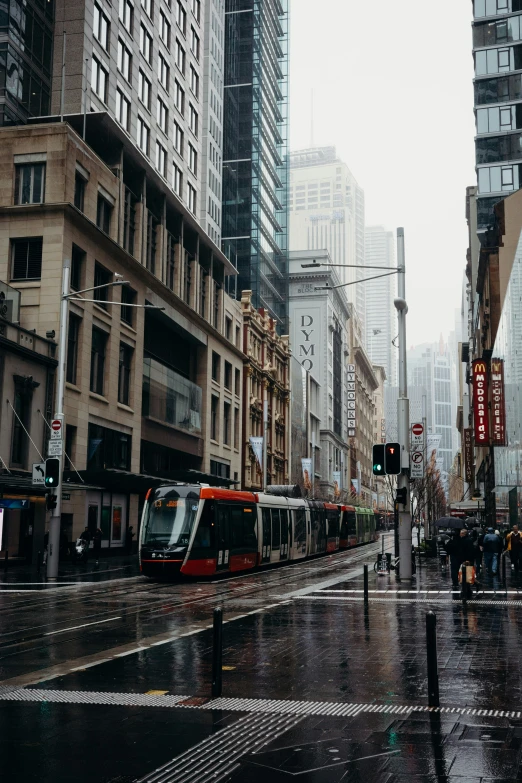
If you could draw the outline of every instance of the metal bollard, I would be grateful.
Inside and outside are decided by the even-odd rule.
[[[366,606],[368,603],[368,565],[364,564],[364,602]]]
[[[501,556],[502,566],[502,578],[504,587],[507,587],[507,583],[506,564],[506,555],[504,552]]]
[[[222,608],[215,608],[213,614],[213,650],[212,673],[212,697],[220,697],[222,693],[222,650],[223,636],[222,632],[223,616]]]
[[[426,640],[427,658],[428,680],[428,707],[440,707],[438,670],[437,653],[436,616],[433,611],[429,611],[426,616]]]

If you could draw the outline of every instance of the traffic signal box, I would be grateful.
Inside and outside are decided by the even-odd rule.
[[[60,460],[57,458],[47,458],[45,465],[45,486],[50,489],[56,489],[60,482]]]
[[[378,476],[389,475],[397,475],[401,473],[401,449],[399,443],[388,443],[384,444],[377,444],[373,446],[373,474]]]
[[[373,474],[379,476],[386,475],[385,462],[385,444],[378,444],[373,446]]]

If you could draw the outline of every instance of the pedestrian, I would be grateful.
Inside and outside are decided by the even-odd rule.
[[[93,545],[96,564],[98,564],[101,551],[102,541],[103,534],[101,530],[98,526],[94,532],[93,539]]]
[[[128,553],[131,554],[132,552],[132,543],[134,535],[133,527],[134,526],[130,525],[127,531],[126,544]]]
[[[458,584],[459,570],[461,565],[466,562],[473,564],[475,557],[475,549],[466,529],[461,529],[459,535],[455,530],[455,534],[450,541],[447,542],[446,549],[450,557],[450,568],[453,588],[458,588]]]
[[[522,536],[518,528],[518,525],[514,525],[511,532],[509,532],[506,539],[507,543],[507,549],[510,555],[511,565],[514,570],[518,574],[520,567],[520,561],[522,554]]]
[[[498,570],[498,557],[502,550],[502,542],[500,536],[495,533],[492,527],[489,527],[483,541],[484,563],[484,567],[491,575],[496,575]]]

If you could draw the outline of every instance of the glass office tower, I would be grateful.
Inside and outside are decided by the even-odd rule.
[[[522,131],[522,0],[474,0],[473,42],[475,65],[476,159],[478,186],[478,230],[483,232],[494,223],[493,208],[504,197],[521,187]]]
[[[288,0],[226,0],[223,168],[222,246],[224,252],[236,266],[239,272],[235,294],[240,298],[242,289],[253,290],[253,301],[256,307],[264,307],[277,319],[279,332],[286,332],[288,327],[288,225],[287,202],[288,176]]]

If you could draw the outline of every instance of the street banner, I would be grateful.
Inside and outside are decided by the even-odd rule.
[[[503,360],[497,359],[491,359],[491,400],[492,432],[493,444],[497,446],[506,446],[506,441],[505,433],[506,427],[504,380],[504,364]]]
[[[476,446],[489,445],[489,420],[488,409],[489,395],[488,391],[489,387],[488,369],[485,361],[481,359],[476,359],[472,364],[473,394],[474,429]]]
[[[359,493],[359,483],[358,479],[353,478],[351,481],[352,487],[352,496],[356,497]]]
[[[312,476],[312,458],[301,458],[302,466],[303,478],[304,486],[307,491],[311,491],[312,487],[311,474]]]
[[[334,492],[334,499],[339,499],[341,495],[341,471],[334,471],[332,475],[333,475]]]
[[[464,449],[465,471],[465,481],[470,485],[474,484],[474,462],[472,429],[467,427],[464,431]]]
[[[260,470],[262,471],[263,457],[263,437],[258,437],[250,436],[250,443]]]

